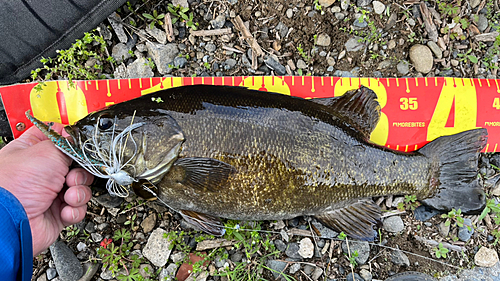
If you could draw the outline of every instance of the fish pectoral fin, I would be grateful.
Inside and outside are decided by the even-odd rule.
[[[368,140],[372,132],[378,123],[381,113],[380,106],[378,102],[376,93],[366,87],[362,86],[359,89],[350,91],[339,97],[329,98],[319,98],[310,100],[313,102],[327,106],[335,112],[348,120],[348,122],[361,132]]]
[[[173,165],[183,169],[183,178],[178,180],[182,185],[196,189],[206,190],[215,192],[223,188],[226,184],[231,174],[236,173],[236,169],[232,166],[228,164],[218,160],[210,158],[188,157],[190,158],[179,158]]]
[[[179,212],[184,219],[189,223],[197,227],[201,230],[211,235],[220,236],[224,235],[225,231],[224,226],[220,220],[220,218],[205,214],[192,211],[180,210]]]
[[[369,241],[373,241],[374,235],[372,227],[380,220],[381,211],[379,206],[370,200],[363,201],[359,201],[323,214],[315,215],[316,218],[328,226],[338,231],[342,231],[347,235],[355,239]]]

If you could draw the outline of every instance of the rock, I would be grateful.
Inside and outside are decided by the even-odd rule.
[[[113,74],[114,78],[117,79],[122,79],[127,78],[127,69],[125,65],[125,64],[122,63],[117,66]],[[93,199],[92,197],[91,201]],[[122,199],[121,197],[120,199]],[[108,209],[109,211],[109,208]]]
[[[95,223],[91,222],[89,222],[85,227],[85,231],[89,233],[94,233],[95,231]]]
[[[472,227],[472,223],[471,219],[465,217],[463,226],[459,227],[458,233],[458,237],[460,240],[465,242],[469,240],[474,232],[474,228]]]
[[[365,17],[361,16],[359,17],[353,22],[353,26],[360,28],[366,28],[368,25],[367,19]]]
[[[86,249],[87,247],[87,245],[85,243],[81,242],[80,241],[77,245],[77,250],[80,252]]]
[[[77,281],[90,281],[96,273],[100,266],[100,264],[92,263],[88,263],[88,262],[83,264],[83,269],[84,275]]]
[[[299,253],[299,248],[300,250],[299,244],[292,242],[287,245],[287,250],[286,248],[285,253],[288,257],[296,259],[302,259],[302,257]]]
[[[184,68],[187,62],[187,59],[184,57],[176,57],[173,62],[175,67],[182,68]]]
[[[152,43],[148,41],[146,44],[148,51],[149,56],[151,56],[157,68],[159,73],[163,75],[168,73],[172,71],[172,69],[168,67],[168,64],[172,64],[173,60],[177,57],[179,53],[179,48],[178,50],[177,44],[171,43],[164,45],[157,43]]]
[[[167,262],[171,252],[170,246],[172,242],[162,236],[167,233],[164,229],[156,228],[151,234],[146,245],[142,251],[144,257],[150,261],[156,266],[160,267],[164,266]]]
[[[297,62],[297,68],[301,69],[305,69],[307,68],[307,64],[301,59],[300,58]]]
[[[170,264],[160,272],[159,279],[161,281],[171,281],[176,280],[175,277],[178,266],[174,263]]]
[[[57,270],[54,268],[48,268],[46,272],[46,277],[49,281],[50,280],[54,279],[57,275]]]
[[[278,279],[282,274],[287,264],[286,262],[274,260],[268,260],[266,264],[272,271],[271,271],[275,279]]]
[[[277,249],[281,252],[285,251],[286,249],[286,244],[281,240],[278,239],[274,241],[274,243]]]
[[[368,6],[372,1],[373,0],[357,0],[357,6],[360,7]]]
[[[481,14],[479,14],[477,24],[478,29],[482,32],[484,32],[488,26],[488,20],[485,15]]]
[[[342,0],[340,1],[341,7],[343,10],[347,10],[350,6],[350,0]]]
[[[119,44],[114,45],[112,49],[112,56],[116,61],[118,63],[125,61],[131,57],[131,55],[129,52],[130,49],[128,48],[126,44],[122,43],[117,43]]]
[[[333,3],[335,3],[336,0],[319,0],[319,4],[323,7],[321,8],[326,8],[330,7]]]
[[[212,43],[207,43],[209,44],[206,44],[204,48],[205,48],[206,51],[210,52],[214,52],[216,49],[216,45]]]
[[[323,238],[330,239],[334,238],[338,236],[338,233],[329,228],[324,226],[320,223],[316,221],[313,221],[312,223],[316,228],[319,232],[321,237]]]
[[[311,240],[310,238],[303,238],[299,243],[299,250],[298,252],[301,257],[306,258],[311,258],[314,254],[314,245]]]
[[[493,249],[488,248],[484,246],[483,245],[475,255],[474,260],[474,261],[477,266],[486,267],[493,267],[499,260],[498,253]]]
[[[386,7],[382,2],[377,1],[373,1],[372,3],[374,10],[375,13],[377,14],[381,14],[385,11]]]
[[[214,19],[210,21],[210,23],[214,29],[220,29],[224,27],[226,20],[226,18],[224,14],[220,14]]]
[[[151,68],[148,64],[148,61],[144,58],[142,57],[137,59],[128,66],[126,70],[127,76],[126,78],[139,78],[150,77],[154,77],[154,73]]]
[[[292,9],[288,9],[286,12],[286,15],[289,19],[293,17],[293,10]]]
[[[348,39],[348,40],[345,44],[346,50],[349,52],[354,52],[359,51],[367,47],[366,46],[363,42],[362,44],[362,38],[357,36],[355,36]]]
[[[393,200],[391,207],[396,208],[398,207],[399,203],[404,203],[404,197],[395,197]],[[400,64],[402,62],[401,60]]]
[[[230,256],[230,260],[235,263],[241,262],[244,256],[244,254],[242,252],[238,251],[236,252],[231,255]]]
[[[321,46],[329,46],[331,42],[331,40],[330,36],[324,33],[320,33],[317,38],[316,45]]]
[[[392,216],[385,219],[384,218],[383,224],[383,228],[387,231],[395,233],[397,233],[404,230],[404,224],[400,216]]]
[[[330,66],[334,66],[335,64],[336,63],[334,58],[332,57],[328,57],[327,60],[327,64]]]
[[[392,49],[396,47],[396,41],[394,40],[390,40],[388,43],[387,47],[389,48],[387,49]]]
[[[188,0],[172,0],[172,5],[175,6],[175,7],[179,5],[180,6],[185,8],[189,8]]]
[[[141,264],[139,268],[139,273],[146,281],[154,272],[154,270],[152,266],[148,264]]]
[[[70,281],[77,280],[84,275],[83,269],[79,261],[72,251],[68,247],[65,243],[60,241],[55,241],[50,247],[50,251],[58,274],[61,281]]]
[[[281,64],[273,58],[270,56],[268,56],[266,60],[263,62],[267,65],[266,66],[274,70],[279,75],[285,75],[286,73],[286,68]]]
[[[123,198],[115,196],[111,196],[111,195],[107,193],[96,197],[92,197],[92,199],[91,199],[93,203],[101,205],[109,209],[114,208],[120,206],[123,201]]]
[[[470,4],[472,9],[476,8],[481,2],[481,0],[470,0]]]
[[[307,275],[313,274],[312,273],[315,268],[315,266],[308,264],[306,264],[304,268],[304,273]]]
[[[109,224],[107,223],[102,223],[98,225],[97,224],[97,228],[99,231],[103,231],[108,228],[109,228]]]
[[[403,60],[401,61],[400,61],[396,67],[399,73],[400,73],[403,75],[409,74],[407,73],[410,72],[410,65],[407,61]]]
[[[289,30],[289,29],[283,22],[279,22],[275,28],[279,33],[279,34],[283,39],[286,36]]]
[[[392,60],[391,60],[387,59],[389,60],[385,60],[381,62],[380,62],[377,68],[378,70],[383,69],[384,69],[391,66],[392,64]]]
[[[436,43],[432,41],[428,41],[427,44],[427,45],[431,50],[433,52],[437,59],[441,59],[442,57],[442,51],[441,49]]]
[[[156,223],[156,213],[153,212],[152,214],[147,217],[142,221],[140,225],[145,233],[152,231]]]
[[[155,26],[154,25],[153,29],[149,28],[149,25],[146,29],[146,32],[150,35],[155,38],[158,43],[164,44],[168,41],[167,40],[166,32],[160,29],[159,29]]]
[[[371,281],[373,277],[372,276],[371,272],[365,269],[361,269],[359,273],[359,274],[363,280],[367,281]]]
[[[345,14],[340,12],[334,14],[335,18],[339,20],[343,20],[345,18]]]
[[[345,57],[346,53],[346,50],[344,50],[340,52],[337,59],[340,61],[341,59]]]
[[[445,237],[448,236],[450,228],[450,225],[446,225],[445,222],[441,222],[438,226],[439,233],[441,233],[441,235]]]
[[[369,245],[367,241],[349,241],[349,248],[351,255],[355,252],[357,251],[359,256],[355,257],[355,261],[360,265],[361,265],[365,264],[368,259],[370,251],[370,249]],[[348,254],[347,244],[344,240],[342,243],[342,249],[345,254]]]
[[[365,281],[356,273],[354,273],[354,277],[352,273],[349,273],[346,278],[347,281]]]
[[[395,265],[400,265],[408,267],[410,266],[410,262],[408,258],[402,251],[396,250],[391,253],[391,259],[392,263],[397,264]]]
[[[120,16],[115,12],[114,13],[107,17],[110,24],[118,38],[118,40],[122,43],[127,43],[128,39],[128,38],[124,30],[123,25],[122,25]]]
[[[300,270],[301,267],[299,263],[296,263],[292,264],[289,268],[289,272],[290,274],[294,274],[299,270]]]
[[[423,205],[422,205],[418,207],[417,207],[414,212],[415,219],[421,221],[426,221],[433,217],[434,216],[441,213],[439,211]]]
[[[98,242],[102,241],[103,238],[101,234],[97,233],[91,233],[91,237],[92,241],[97,242],[95,243],[100,243]]]
[[[184,261],[184,260],[186,256],[187,255],[183,252],[179,252],[172,254],[170,257],[170,259],[173,261],[171,262],[178,263]]]
[[[312,273],[311,277],[314,281],[318,280],[323,273],[323,269],[319,267],[316,267]]]
[[[429,73],[432,68],[433,64],[433,59],[431,50],[426,46],[418,44],[414,45],[410,48],[410,59],[414,66],[417,71],[422,73],[425,74]]]

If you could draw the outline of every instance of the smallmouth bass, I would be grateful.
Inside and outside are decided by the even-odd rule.
[[[460,209],[465,213],[479,212],[485,206],[485,196],[477,180],[477,163],[479,153],[486,143],[487,133],[486,129],[476,129],[437,139],[415,152],[409,153],[398,152],[371,143],[367,140],[379,120],[380,109],[374,92],[365,87],[348,92],[341,97],[309,100],[277,94],[250,90],[243,88],[199,85],[168,89],[112,106],[89,115],[65,129],[73,138],[75,151],[84,156],[82,162],[93,161],[92,167],[98,166],[102,175],[110,177],[112,185],[118,189],[132,187],[138,192],[145,188],[189,221],[212,234],[221,235],[224,229],[218,221],[219,217],[242,220],[266,220],[287,219],[304,215],[314,216],[327,225],[354,238],[368,240],[373,239],[372,227],[380,217],[380,208],[371,201],[372,196],[415,194],[422,203],[440,210]]]

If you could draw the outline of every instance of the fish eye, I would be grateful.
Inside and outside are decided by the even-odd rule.
[[[112,127],[113,125],[113,119],[106,117],[101,117],[98,122],[98,126],[100,130],[106,130]]]

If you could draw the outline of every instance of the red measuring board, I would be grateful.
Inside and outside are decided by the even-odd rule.
[[[199,84],[242,86],[263,91],[270,91],[305,98],[319,98],[339,96],[350,90],[358,88],[362,85],[369,87],[377,94],[382,113],[379,123],[370,137],[373,142],[400,151],[412,151],[421,147],[428,142],[442,135],[448,135],[479,127],[488,129],[489,137],[483,152],[496,152],[500,150],[500,89],[498,80],[491,79],[433,78],[353,78],[294,76],[250,76],[248,77],[160,77],[132,79],[74,81],[76,87],[68,87],[68,81],[50,81],[39,91],[33,89],[38,83],[21,84],[1,87],[0,92],[14,136],[18,137],[23,133],[15,128],[17,124],[24,123],[27,129],[31,124],[24,115],[26,110],[31,109],[35,117],[43,121],[52,121],[67,124],[72,124],[92,112],[112,104],[121,102],[160,90],[179,86]]]

